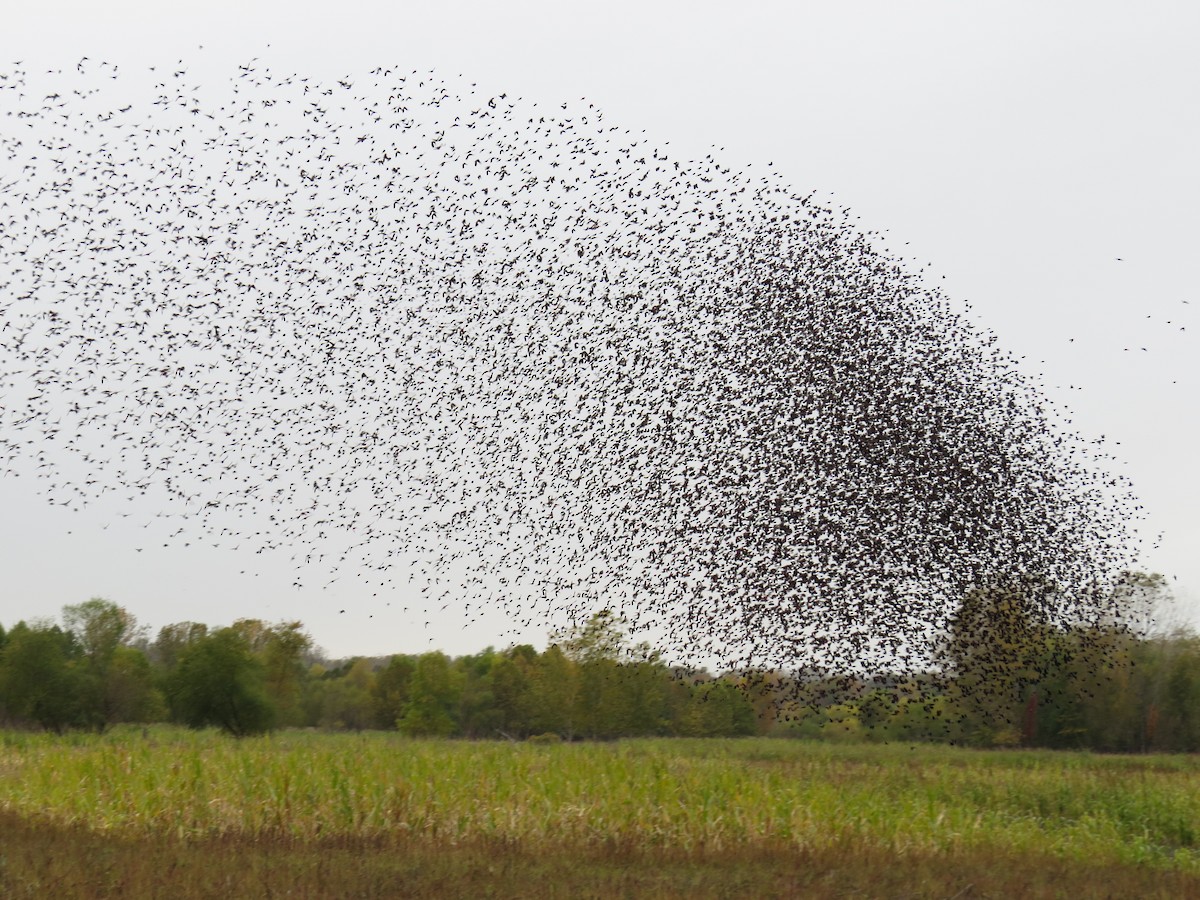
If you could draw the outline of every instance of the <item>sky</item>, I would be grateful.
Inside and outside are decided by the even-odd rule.
[[[594,103],[610,121],[639,130],[677,159],[715,153],[726,165],[777,172],[800,193],[850,211],[892,251],[965,308],[978,327],[992,331],[1085,437],[1102,439],[1145,507],[1143,568],[1166,574],[1179,599],[1171,616],[1200,625],[1200,476],[1196,464],[1200,418],[1200,293],[1194,275],[1200,230],[1200,6],[1187,2],[1004,2],[682,3],[442,2],[72,2],[9,0],[0,39],[0,72],[11,62],[65,66],[87,56],[134,68],[182,59],[229,68],[257,57],[274,70],[334,77],[390,65],[433,70],[532,100]],[[0,623],[58,615],[62,606],[99,596],[114,600],[153,629],[182,619],[224,624],[241,617],[300,620],[330,657],[439,649],[459,654],[520,640],[543,646],[555,622],[512,622],[498,612],[467,623],[452,610],[412,608],[409,617],[383,616],[369,589],[345,572],[334,584],[298,588],[285,558],[246,558],[229,549],[150,546],[136,530],[155,511],[98,505],[78,513],[51,506],[33,478],[0,478]]]

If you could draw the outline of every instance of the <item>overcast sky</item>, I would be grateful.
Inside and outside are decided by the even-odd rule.
[[[0,37],[0,72],[17,59],[29,66],[71,64],[84,55],[130,68],[180,59],[232,67],[256,56],[273,69],[329,77],[363,72],[377,65],[430,69],[533,100],[595,103],[611,122],[638,129],[677,158],[698,158],[715,148],[728,166],[771,167],[798,190],[861,216],[862,228],[887,232],[887,248],[919,267],[1022,362],[1088,437],[1102,436],[1146,507],[1144,567],[1170,576],[1193,623],[1200,594],[1200,479],[1196,464],[1200,417],[1200,294],[1194,273],[1200,233],[1200,7],[1192,2],[992,2],[688,3],[442,2],[413,6],[402,2],[77,2],[8,0]],[[297,589],[283,560],[241,558],[232,550],[145,547],[109,506],[76,513],[49,506],[33,479],[0,479],[0,623],[56,614],[63,605],[102,595],[124,606],[153,628],[182,619],[223,624],[240,617],[300,619],[331,656],[442,649],[459,654],[518,639],[544,645],[548,624],[517,625],[498,616],[471,624],[436,609],[404,619],[375,616],[380,604],[348,573],[331,586]]]

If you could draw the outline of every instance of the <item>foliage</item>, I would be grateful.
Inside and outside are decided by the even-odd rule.
[[[172,715],[178,721],[195,728],[215,725],[235,736],[243,736],[267,730],[272,723],[272,709],[265,695],[262,663],[252,654],[250,644],[243,632],[233,628],[225,628],[204,636],[188,645],[179,656],[178,663],[167,677],[166,692]]]
[[[82,675],[80,690],[84,692],[83,705],[87,723],[101,730],[116,722],[129,721],[148,721],[161,717],[164,708],[145,654],[133,648],[133,642],[142,640],[143,632],[137,625],[135,617],[117,604],[101,598],[94,598],[82,604],[63,606],[62,617],[65,628],[73,637],[80,651]]]
[[[583,626],[575,626],[557,634],[553,638],[567,658],[576,663],[582,664],[601,661],[620,662],[627,654],[627,644],[623,621],[613,610],[605,609],[593,614]]]
[[[32,627],[21,621],[9,632],[0,659],[0,709],[11,722],[33,724],[60,732],[69,727],[86,725],[87,721],[87,678],[81,663],[82,651],[72,635],[56,626],[35,623]]]
[[[192,622],[181,622],[162,627],[150,649],[152,661],[167,672],[174,668],[180,655],[189,645],[204,638],[208,632],[208,627],[204,624]]]
[[[405,711],[398,724],[401,732],[412,736],[450,736],[455,732],[458,724],[458,705],[461,698],[464,680],[462,672],[452,667],[450,659],[441,652],[430,652],[417,658],[410,683],[409,698]]]
[[[396,728],[406,709],[409,701],[411,680],[416,664],[413,657],[397,655],[391,657],[386,667],[377,672],[370,688],[373,727],[387,729]]]
[[[1021,591],[1001,586],[970,592],[953,618],[940,647],[941,671],[800,679],[781,672],[751,671],[719,675],[667,668],[647,645],[632,645],[619,616],[606,609],[562,633],[543,651],[524,645],[454,658],[438,653],[307,665],[314,645],[300,622],[243,619],[222,630],[189,621],[167,626],[148,644],[124,609],[99,598],[62,610],[67,629],[41,622],[0,629],[0,722],[55,731],[170,719],[197,727],[213,725],[241,735],[273,727],[315,727],[332,730],[398,730],[410,736],[525,739],[535,736],[605,740],[643,736],[791,736],[841,742],[936,742],[1129,752],[1200,751],[1200,638],[1186,631],[1142,635],[1101,621],[1064,626],[1052,620],[1053,590]],[[1130,575],[1113,592],[1117,601],[1145,605],[1161,585],[1160,577]]]
[[[251,647],[263,664],[265,693],[274,708],[275,720],[281,726],[302,725],[304,718],[302,703],[305,671],[303,657],[314,646],[311,637],[302,630],[303,626],[299,621],[285,622],[270,627],[255,619],[259,627],[257,640],[251,642]]]
[[[692,692],[688,706],[678,727],[680,734],[697,737],[744,736],[755,734],[756,721],[753,707],[746,693],[728,681],[713,681],[701,685]]]
[[[164,720],[168,714],[165,699],[155,683],[154,675],[149,660],[145,654],[131,647],[121,646],[115,649],[109,661],[100,699],[101,717],[105,723],[144,723]]]
[[[360,658],[352,661],[345,671],[334,676],[320,679],[312,685],[310,707],[316,710],[315,725],[327,729],[345,729],[358,731],[372,727],[374,722],[372,693],[375,677],[369,660]]]
[[[64,606],[62,613],[65,630],[72,633],[83,653],[99,671],[108,665],[118,647],[127,644],[139,634],[134,617],[121,607],[110,601],[98,597],[80,604]]]

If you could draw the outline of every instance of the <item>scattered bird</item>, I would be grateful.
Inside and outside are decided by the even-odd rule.
[[[640,133],[611,124],[593,105],[545,107],[423,71],[381,68],[329,82],[248,62],[217,82],[190,77],[187,65],[139,74],[84,57],[75,69],[39,75],[18,62],[0,76],[0,322],[0,471],[35,460],[50,495],[81,506],[115,490],[132,500],[152,490],[185,528],[256,552],[289,548],[298,565],[343,569],[385,590],[407,576],[440,603],[500,607],[517,619],[615,608],[674,652],[715,654],[728,665],[833,672],[901,669],[926,663],[969,591],[998,584],[1023,586],[1040,621],[1067,626],[1120,615],[1104,585],[1130,563],[1135,503],[1093,446],[1064,430],[1035,382],[907,265],[875,249],[877,236],[782,181],[724,165],[714,154],[683,161]]]

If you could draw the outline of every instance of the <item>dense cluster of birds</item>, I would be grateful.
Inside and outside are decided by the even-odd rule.
[[[0,74],[0,467],[37,469],[55,502],[84,505],[107,493],[158,496],[185,534],[207,534],[250,551],[290,547],[299,572],[334,569],[378,584],[380,604],[402,587],[423,587],[428,603],[491,604],[523,617],[615,609],[663,649],[742,666],[787,666],[801,671],[896,668],[928,656],[967,592],[991,584],[1035,584],[1037,616],[1065,626],[1121,616],[1109,580],[1131,561],[1133,500],[1094,447],[1063,429],[1035,384],[918,272],[877,249],[877,236],[773,176],[723,166],[715,156],[681,161],[647,138],[610,124],[591,104],[537,104],[429,73],[384,68],[329,81],[248,63],[217,78],[177,65],[129,74],[87,58],[59,71],[20,62]]]

